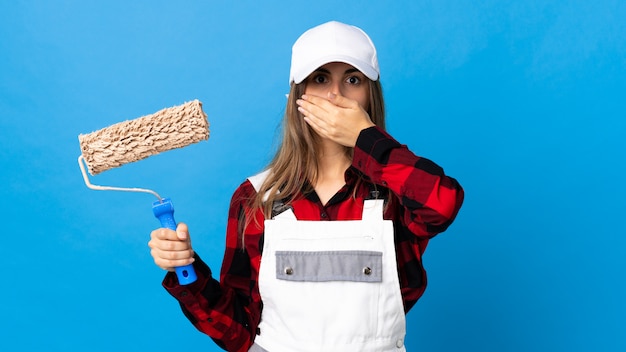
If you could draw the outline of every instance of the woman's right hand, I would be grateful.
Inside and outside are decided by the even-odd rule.
[[[156,265],[165,270],[173,272],[175,267],[184,266],[193,263],[194,259],[194,252],[192,248],[188,229],[187,225],[183,223],[179,223],[176,231],[164,228],[157,229],[151,232],[151,239],[148,244],[151,249],[151,254]]]

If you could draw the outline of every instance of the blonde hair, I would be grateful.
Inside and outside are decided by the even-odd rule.
[[[260,187],[256,196],[250,202],[250,212],[262,209],[265,219],[271,219],[274,201],[281,200],[285,205],[289,205],[301,191],[304,194],[313,191],[312,186],[316,183],[318,175],[318,155],[319,137],[304,120],[302,114],[298,111],[296,101],[305,93],[306,80],[299,84],[292,83],[287,102],[282,128],[282,141],[277,150],[276,154],[266,168],[271,170],[268,176]],[[382,87],[379,80],[375,81],[369,80],[369,105],[366,109],[373,123],[384,130],[385,126],[385,114]],[[344,151],[351,161],[353,153],[353,148],[345,146]],[[246,216],[248,220],[252,216]],[[303,189],[304,185],[308,187]]]

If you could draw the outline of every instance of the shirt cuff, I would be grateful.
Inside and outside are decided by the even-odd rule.
[[[376,165],[383,165],[387,164],[388,158],[391,150],[403,146],[386,132],[377,126],[372,126],[361,131],[355,145],[353,159],[353,166],[362,172],[371,177],[374,170],[369,170]]]
[[[175,298],[182,304],[186,306],[193,306],[197,301],[196,295],[199,294],[206,285],[206,281],[212,279],[212,274],[210,269],[201,259],[196,253],[194,256],[195,260],[193,264],[192,264],[196,273],[197,279],[192,283],[188,285],[180,285],[175,272],[168,272],[165,277],[162,283],[163,287]]]

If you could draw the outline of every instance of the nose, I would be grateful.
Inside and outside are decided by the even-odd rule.
[[[343,95],[341,89],[341,81],[336,79],[335,78],[332,82],[332,83],[329,88],[329,92],[334,94],[337,95]]]

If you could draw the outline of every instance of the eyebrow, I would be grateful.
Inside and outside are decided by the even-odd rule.
[[[317,69],[316,68],[315,72],[319,72],[323,73],[330,74],[330,71],[324,68],[321,68],[321,67]],[[356,72],[360,72],[358,69],[354,68],[350,68],[345,71],[344,74],[348,74]]]

